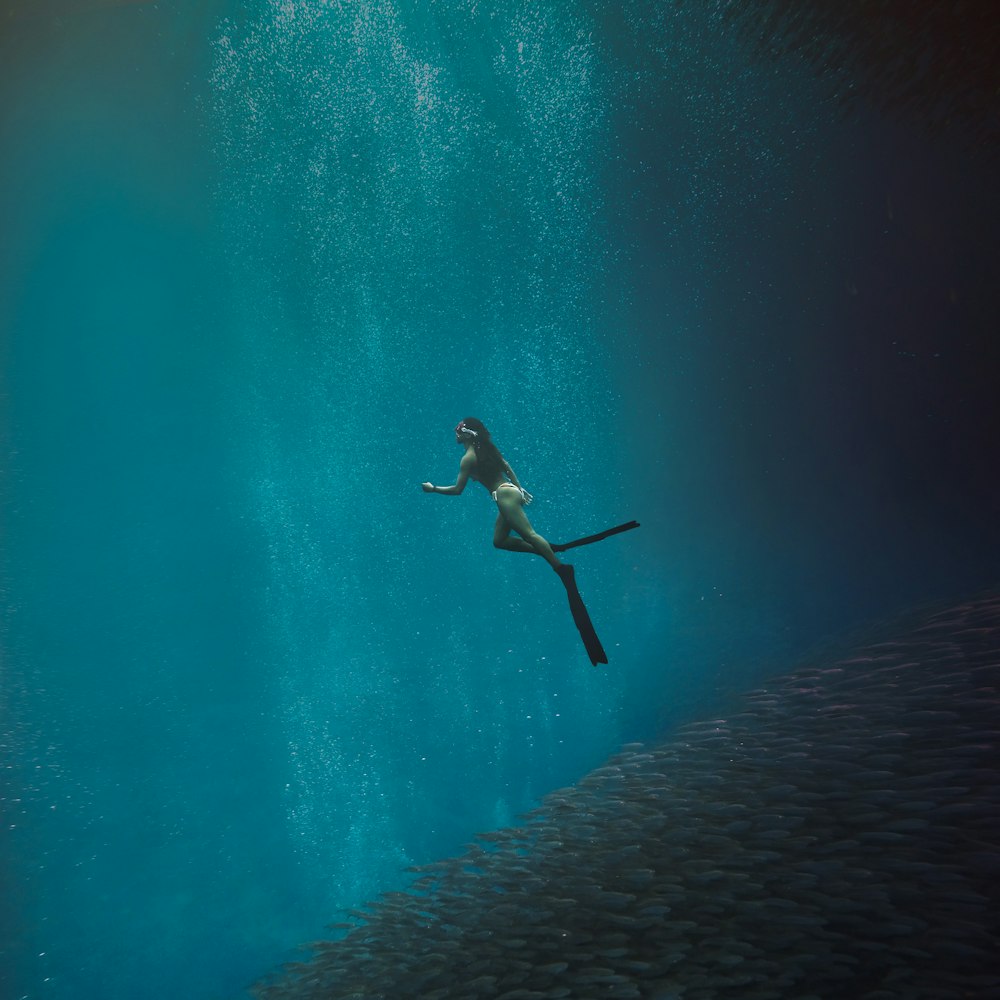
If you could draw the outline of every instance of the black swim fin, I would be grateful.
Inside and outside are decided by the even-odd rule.
[[[563,564],[557,571],[566,589],[574,622],[580,634],[592,665],[608,662],[605,651],[597,635],[591,620],[575,582],[575,575],[573,565]]]
[[[553,544],[551,546],[553,552],[561,552],[576,547],[593,543],[604,539],[613,535],[639,527],[640,523],[634,520],[629,522],[621,524],[598,533],[580,538],[569,542]]]

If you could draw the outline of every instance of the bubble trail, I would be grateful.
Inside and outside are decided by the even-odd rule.
[[[1000,783],[995,766],[1000,738],[1000,595],[991,595],[910,621],[830,662],[806,665],[747,694],[731,717],[688,724],[660,745],[629,744],[573,787],[555,790],[515,828],[480,835],[465,855],[421,867],[410,891],[393,893],[357,912],[342,939],[313,945],[314,957],[254,991],[261,1000],[415,997],[432,1000],[582,997],[784,998],[788,997],[957,998],[996,996],[1000,988]]]

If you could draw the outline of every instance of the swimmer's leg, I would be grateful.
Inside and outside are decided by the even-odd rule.
[[[523,502],[519,493],[509,489],[500,490],[497,501],[500,511],[494,533],[494,546],[510,551],[532,552],[543,557],[557,571],[563,564],[553,552],[548,542],[533,529],[523,509]],[[517,539],[509,537],[512,530],[517,532],[521,537]]]
[[[512,528],[503,515],[499,514],[495,524],[493,542],[494,547],[508,551],[521,552],[533,554],[539,554],[529,543],[518,537],[511,537]]]

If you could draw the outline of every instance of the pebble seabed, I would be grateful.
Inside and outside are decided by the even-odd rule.
[[[575,786],[553,792],[516,827],[478,836],[465,855],[422,867],[409,891],[388,893],[336,928],[341,939],[311,945],[315,955],[254,989],[259,1000],[338,998],[445,1000],[626,997],[659,1000],[854,998],[858,1000],[1000,998],[1000,594],[924,614],[839,658],[797,670],[747,694],[730,717],[687,725],[660,745],[630,744]]]

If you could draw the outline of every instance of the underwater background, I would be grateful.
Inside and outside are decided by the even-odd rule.
[[[574,782],[626,742],[654,739],[710,712],[837,634],[923,602],[965,595],[997,584],[999,545],[996,147],[966,125],[937,126],[947,92],[899,108],[862,95],[844,106],[859,69],[756,45],[736,4],[415,0],[62,4],[5,7],[0,48],[3,617],[0,980],[4,996],[23,998],[239,997],[351,907],[409,882],[405,869],[457,851],[477,832],[508,824],[552,789]],[[459,499],[421,494],[420,481],[453,482],[459,456],[450,428],[469,414],[482,418],[536,500],[528,513],[544,536],[564,541],[635,517],[641,529],[573,554],[580,588],[612,662],[596,671],[588,664],[557,581],[542,562],[492,550],[493,503],[475,486]]]

